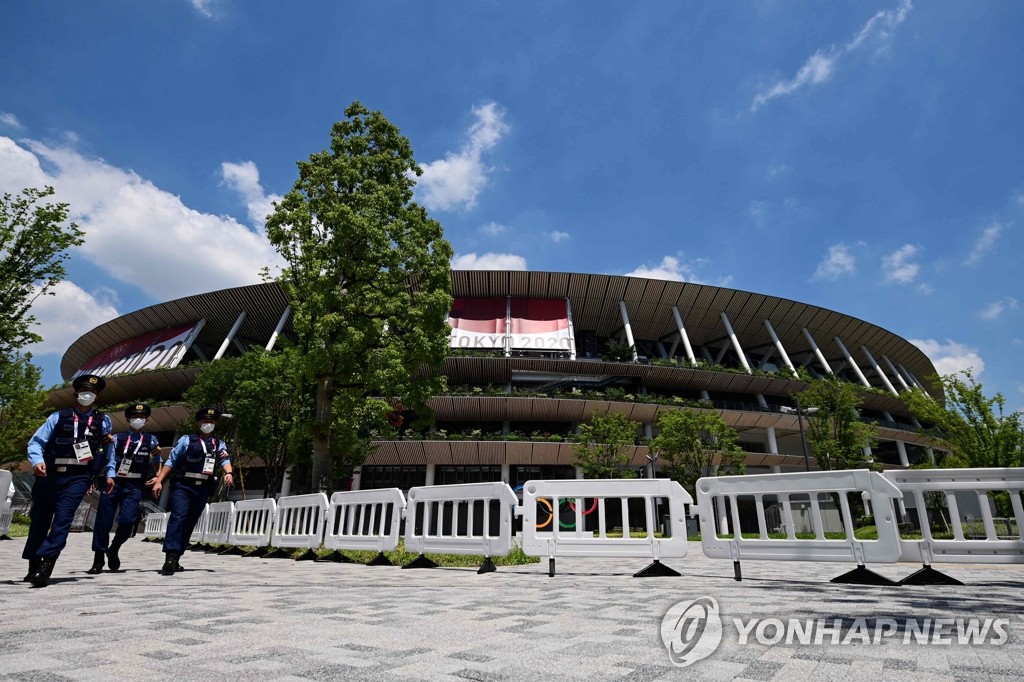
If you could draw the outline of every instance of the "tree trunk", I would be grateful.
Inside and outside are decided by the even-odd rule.
[[[312,433],[313,443],[311,491],[330,493],[332,484],[330,442],[329,434],[331,429],[333,397],[331,389],[331,380],[327,378],[317,379],[317,384],[315,408],[315,421]]]

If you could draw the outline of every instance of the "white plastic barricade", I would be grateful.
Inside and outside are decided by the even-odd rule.
[[[401,490],[396,488],[335,492],[330,499],[326,530],[324,536],[324,546],[333,550],[367,550],[381,552],[397,549],[402,519],[406,509],[406,500]]]
[[[147,537],[162,538],[166,536],[166,530],[169,517],[169,513],[166,512],[162,513],[151,513],[147,515],[144,535]]]
[[[233,526],[234,502],[226,501],[208,505],[207,512],[207,522],[203,542],[210,544],[227,544]]]
[[[12,473],[7,470],[0,470],[0,537],[4,536],[8,533],[13,520],[13,511],[11,508],[11,504],[7,497],[12,483]]]
[[[198,520],[194,529],[189,538],[189,544],[197,544],[203,542],[206,529],[210,504],[207,504]]]
[[[277,514],[273,537],[273,546],[278,547],[313,549],[321,545],[326,514],[329,504],[325,493],[315,493],[303,495],[283,497],[278,501]]]
[[[655,563],[636,575],[679,575],[675,571],[659,564],[663,557],[681,558],[687,555],[686,506],[693,503],[691,496],[676,482],[666,479],[571,479],[528,481],[523,487],[523,506],[517,510],[523,518],[523,551],[528,555],[549,558],[549,575],[554,575],[554,560],[558,557],[625,557],[650,558]],[[667,513],[666,536],[657,537],[658,524]],[[633,531],[640,529],[635,538]],[[630,507],[635,511],[631,518]],[[621,528],[621,535],[614,528]]]
[[[264,547],[269,546],[274,527],[274,523],[277,515],[277,502],[272,498],[248,500],[236,502],[234,508],[233,524],[228,543],[234,546],[247,546]]]
[[[431,552],[463,555],[506,556],[512,549],[512,511],[518,500],[511,488],[504,482],[485,482],[479,483],[414,487],[409,490],[404,541],[406,550],[421,554]]]
[[[737,580],[741,579],[738,563],[743,560],[854,562],[861,568],[866,563],[893,563],[900,559],[900,543],[893,502],[902,498],[902,493],[880,474],[866,470],[847,470],[700,478],[696,484],[703,554],[710,558],[733,559]],[[851,492],[859,499],[864,492],[870,493],[878,539],[856,539],[849,499]],[[837,578],[833,582],[868,582],[872,584],[895,584],[862,568],[851,579]],[[824,507],[831,507],[838,516],[834,534],[843,536],[835,539],[826,536]],[[805,513],[814,537],[802,539],[797,537],[797,510]],[[770,516],[781,520],[781,528],[773,528],[769,522]],[[768,536],[777,532],[785,534],[781,539]],[[747,523],[741,523],[741,507]]]
[[[903,492],[904,497],[902,510],[912,506],[916,511],[921,539],[901,538],[901,558],[906,561],[919,561],[927,568],[903,580],[904,584],[960,583],[928,568],[933,562],[1019,564],[1024,562],[1024,515],[1021,494],[1024,489],[1024,468],[977,468],[973,469],[896,470],[884,472],[884,476]],[[953,536],[935,538],[936,528],[940,528]],[[1002,513],[997,516],[996,511],[1001,505]]]

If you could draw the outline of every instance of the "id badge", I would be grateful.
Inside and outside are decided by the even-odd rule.
[[[80,441],[73,444],[74,453],[77,459],[79,464],[89,463],[93,458],[91,447],[87,441]]]
[[[132,459],[126,456],[121,462],[117,471],[117,477],[123,477],[127,476],[130,471]]]
[[[214,457],[206,457],[204,462],[203,471],[202,473],[205,475],[211,475],[214,473],[215,461],[216,461]]]

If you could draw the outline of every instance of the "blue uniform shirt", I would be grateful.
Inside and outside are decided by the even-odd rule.
[[[173,448],[164,464],[169,468],[173,469],[178,457],[188,449],[190,440],[190,436],[187,435],[180,438]],[[217,436],[218,452],[218,457],[221,467],[231,463],[230,456],[226,449],[226,443]],[[199,434],[203,438],[207,438],[212,437]]]
[[[59,419],[59,411],[51,414],[43,424],[34,434],[29,441],[27,457],[32,467],[44,462],[44,450],[52,435],[54,429]],[[106,463],[105,469],[107,477],[115,477],[115,458],[113,444],[111,443],[104,446],[104,452],[101,456],[101,467],[104,459]],[[101,427],[101,434],[106,435],[112,432],[112,424],[109,415],[104,414]],[[74,408],[80,419],[88,419],[93,413],[93,409],[83,412]]]

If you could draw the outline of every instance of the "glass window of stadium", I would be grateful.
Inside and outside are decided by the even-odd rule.
[[[501,481],[501,465],[483,466],[460,466],[438,465],[435,471],[435,485]]]
[[[413,487],[426,485],[426,465],[394,466],[361,466],[360,489],[398,488],[405,491]]]

